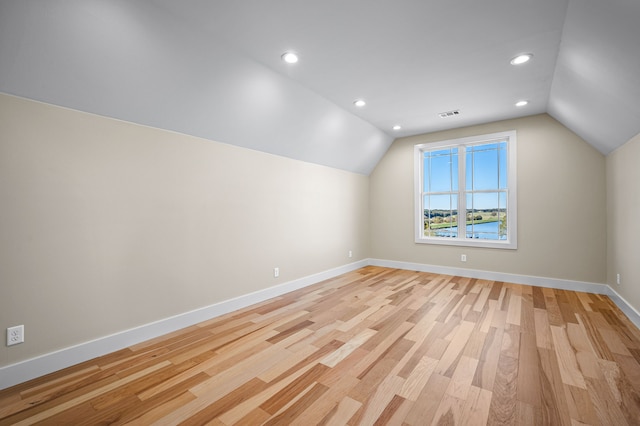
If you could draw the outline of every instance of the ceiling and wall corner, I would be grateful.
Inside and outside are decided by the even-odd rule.
[[[640,3],[634,0],[572,0],[524,2],[501,0],[488,4],[471,0],[448,2],[333,0],[318,2],[244,0],[232,2],[149,0],[142,2],[119,0],[22,1],[0,0],[0,92],[319,164],[368,175],[396,137],[427,133],[547,112],[606,155],[640,132],[640,21]],[[532,61],[515,67],[508,62],[519,53],[533,53]],[[300,55],[296,65],[284,64],[280,56],[290,48]],[[460,110],[456,117],[440,118],[439,112]],[[355,109],[353,101],[362,97],[367,106]],[[529,104],[515,107],[521,99]]]
[[[640,24],[640,2],[633,0],[602,1],[598,0],[570,0],[549,99],[548,113],[606,155],[627,142],[640,132]]]
[[[365,121],[287,77],[277,73],[236,50],[223,40],[213,38],[148,3],[117,1],[26,2],[2,1],[0,8],[0,91],[6,93],[91,113],[195,136],[367,175],[392,142],[392,138]]]

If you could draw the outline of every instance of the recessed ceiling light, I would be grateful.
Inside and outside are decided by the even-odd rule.
[[[515,106],[520,107],[526,106],[529,102],[526,100],[520,100],[522,101],[518,101],[515,105]]]
[[[398,130],[402,129],[403,128],[399,125],[394,125],[392,128],[392,129],[397,131]]]
[[[525,63],[529,61],[533,56],[533,55],[528,53],[526,54],[522,54],[517,56],[512,59],[511,59],[510,63],[513,65],[520,65]]]
[[[361,99],[358,99],[353,102],[353,104],[357,107],[363,107],[367,104],[366,103],[365,101]]]
[[[298,62],[299,58],[297,54],[293,52],[285,52],[281,57],[283,61],[284,61],[289,64],[294,64]]]

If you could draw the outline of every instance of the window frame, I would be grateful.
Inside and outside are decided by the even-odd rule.
[[[415,243],[504,249],[517,249],[517,138],[515,130],[501,132],[419,144],[414,146],[414,167]],[[466,189],[466,148],[471,145],[507,141],[507,236],[505,240],[494,240],[467,238],[466,232],[458,232],[458,237],[437,237],[424,235],[424,197],[425,193],[423,189],[424,180],[423,159],[425,152],[439,150],[447,148],[458,148],[458,174],[457,205],[458,217],[462,217],[461,210],[466,218],[467,211],[466,206],[466,197],[469,192]]]

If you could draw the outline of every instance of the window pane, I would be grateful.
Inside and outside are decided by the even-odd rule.
[[[436,195],[424,195],[424,232],[425,236],[444,236],[448,237],[457,235],[457,196],[454,194],[440,194]]]
[[[508,225],[507,222],[507,192],[501,192],[499,198],[499,216],[500,220],[499,233],[499,239],[503,240],[507,238]]]
[[[505,189],[508,187],[507,174],[507,142],[502,142],[499,146],[499,189]]]
[[[429,168],[429,186],[426,192],[448,192],[453,190],[457,190],[457,149],[445,149],[431,152],[429,157],[430,161]]]
[[[504,211],[506,211],[507,205],[507,193],[505,192],[500,192],[499,195],[499,208],[503,210]]]
[[[492,192],[490,193],[474,193],[472,199],[474,210],[486,210],[497,209],[499,206],[499,192]]]
[[[486,223],[471,225],[467,225],[466,233],[467,238],[479,239],[492,240],[496,240],[501,239],[498,232],[499,228],[499,222],[490,222]]]
[[[429,209],[432,214],[437,212],[442,213],[441,216],[446,212],[450,212],[456,209],[456,199],[450,194],[438,194],[436,195],[425,195],[425,210]]]
[[[467,221],[466,232],[467,238],[495,240],[499,239],[500,232],[500,198],[503,193],[494,192],[490,193],[478,193],[468,194],[467,199]]]
[[[428,152],[423,154],[423,187],[422,191],[425,192],[429,192],[430,190],[429,188],[431,168],[430,167],[430,160],[431,156]]]
[[[469,156],[472,156],[473,166],[473,189],[477,190],[498,189],[498,149],[488,149],[486,144],[482,146],[476,147],[470,154],[469,152],[467,161],[469,161]],[[491,144],[491,146],[495,146],[495,144]]]
[[[429,236],[442,237],[457,238],[458,234],[457,228],[451,225],[449,226],[436,229],[433,229],[431,234]]]
[[[452,149],[451,158],[451,165],[452,185],[452,191],[458,191],[458,149],[456,148]]]
[[[473,156],[471,152],[467,149],[466,155],[465,180],[466,190],[469,191],[473,190]]]

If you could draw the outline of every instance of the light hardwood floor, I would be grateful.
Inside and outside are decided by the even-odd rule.
[[[413,425],[445,424],[592,425],[640,425],[640,333],[606,296],[376,267],[368,267],[73,367],[0,392],[0,425],[41,423],[83,425],[111,424],[312,425],[402,424]]]

